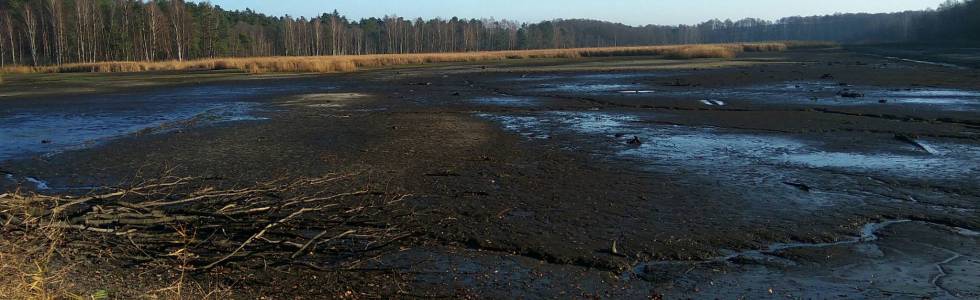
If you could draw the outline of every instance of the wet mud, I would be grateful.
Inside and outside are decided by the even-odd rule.
[[[445,65],[275,81],[213,83],[198,87],[172,87],[95,96],[23,98],[0,111],[0,136],[13,142],[0,147],[0,166],[8,189],[19,185],[43,191],[125,183],[135,174],[164,170],[240,183],[278,176],[315,176],[343,170],[368,169],[379,175],[361,183],[413,192],[407,202],[416,209],[413,238],[363,267],[372,270],[395,270],[388,275],[357,277],[354,288],[388,291],[404,297],[567,298],[742,298],[971,298],[979,296],[980,200],[980,85],[976,70],[875,57],[838,50],[748,54],[728,66],[712,61],[693,61],[667,67],[652,65],[639,70],[626,59],[595,59],[586,63],[574,61]],[[168,124],[201,118],[211,121],[168,131]],[[258,285],[254,293],[290,295],[288,291],[273,291]],[[143,99],[130,110],[114,109],[136,98]],[[302,286],[310,284],[299,277],[280,279]]]

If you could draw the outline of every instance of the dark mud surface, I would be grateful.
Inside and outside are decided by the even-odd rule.
[[[136,175],[171,170],[179,175],[211,177],[238,185],[275,177],[304,177],[357,169],[385,175],[364,179],[413,193],[406,201],[417,211],[414,237],[389,254],[372,260],[368,269],[397,271],[353,277],[345,286],[406,297],[573,298],[593,296],[615,298],[788,298],[980,298],[980,182],[980,81],[977,70],[916,63],[839,51],[801,51],[775,54],[750,54],[731,61],[656,61],[647,58],[535,61],[428,67],[282,79],[216,82],[91,95],[3,98],[0,113],[0,169],[6,178],[2,186],[53,190],[124,184]],[[259,272],[254,282],[242,282],[244,293],[296,296],[326,283],[309,279],[317,270],[292,269]]]

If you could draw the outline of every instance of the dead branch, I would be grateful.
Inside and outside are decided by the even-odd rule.
[[[89,248],[115,249],[113,256],[156,265],[164,263],[180,263],[182,270],[206,270],[241,259],[244,264],[249,256],[280,259],[280,263],[289,264],[305,253],[316,253],[332,265],[343,264],[343,260],[380,251],[384,246],[407,236],[396,224],[412,213],[401,212],[401,204],[410,194],[391,194],[365,189],[346,191],[364,173],[356,172],[293,180],[279,179],[247,186],[227,188],[201,178],[163,176],[159,179],[144,181],[128,188],[103,188],[82,197],[15,192],[0,193],[0,234],[19,232],[30,233],[42,223],[48,228],[62,229],[71,234],[98,237]]]

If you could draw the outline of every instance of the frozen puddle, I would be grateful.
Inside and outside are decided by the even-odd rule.
[[[627,90],[623,91],[619,91],[619,93],[624,94],[644,94],[655,93],[655,91],[649,90]]]
[[[848,200],[859,201],[860,197],[833,191],[861,188],[855,176],[840,176],[839,174],[872,174],[887,178],[954,180],[966,180],[980,175],[980,147],[937,141],[928,141],[938,154],[930,154],[911,144],[891,140],[883,141],[881,153],[845,152],[827,150],[821,141],[807,140],[785,135],[728,132],[716,129],[651,124],[656,115],[640,115],[597,112],[548,112],[536,114],[517,115],[479,114],[484,118],[498,122],[507,130],[532,139],[553,139],[564,149],[593,153],[603,159],[627,161],[647,171],[679,175],[676,180],[698,184],[710,182],[712,186],[722,186],[734,193],[757,199],[767,198],[773,201],[784,201],[789,198],[814,204],[824,204]],[[800,194],[800,189],[786,182],[796,183],[800,181],[808,185],[807,192]],[[758,189],[776,191],[769,194]],[[758,190],[744,189],[750,185]],[[794,197],[784,197],[788,193],[793,193]]]
[[[322,93],[336,88],[318,81],[286,80],[255,81],[248,84],[213,84],[177,87],[125,93],[68,96],[45,103],[37,103],[26,101],[11,101],[9,105],[0,107],[0,151],[0,161],[28,157],[34,155],[47,155],[91,146],[115,138],[135,133],[148,133],[164,131],[187,126],[264,119],[253,115],[264,98],[292,96],[301,93]]]
[[[699,100],[699,102],[705,105],[710,106],[725,106],[726,104],[725,102],[717,100]]]
[[[491,97],[483,97],[470,100],[476,104],[492,106],[517,107],[530,107],[540,105],[539,101],[533,98],[529,97],[501,96],[495,96]]]
[[[810,105],[845,106],[866,105],[907,105],[936,107],[943,110],[956,111],[972,111],[980,109],[980,92],[950,89],[926,88],[892,89],[879,87],[843,85],[835,82],[815,81],[800,81],[776,84],[725,89],[716,89],[662,92],[663,95],[685,96],[702,98],[777,103],[783,104],[788,103]],[[842,97],[843,93],[856,93],[860,97]]]
[[[883,58],[908,62],[938,66],[958,69],[963,70],[967,70],[970,68],[954,64],[946,63],[935,62],[902,58],[890,56],[886,56]]]
[[[921,155],[886,152],[874,153],[840,152],[822,150],[820,141],[808,141],[786,136],[722,132],[718,129],[652,125],[643,122],[644,117],[633,115],[592,112],[549,112],[531,116],[510,116],[483,114],[481,116],[500,122],[507,130],[532,138],[548,138],[556,134],[569,133],[584,135],[584,139],[593,140],[597,138],[609,140],[612,153],[620,156],[647,160],[654,164],[660,161],[678,161],[680,165],[737,165],[741,164],[789,166],[883,172],[912,176],[960,177],[980,173],[980,148],[973,146],[932,141],[928,144],[936,156],[922,151]],[[895,143],[897,151],[914,152],[919,150],[915,145]],[[628,145],[627,141],[635,137],[642,141],[641,145]]]
[[[35,186],[37,190],[46,190],[50,189],[50,188],[47,182],[31,177],[26,177],[25,179],[26,181],[31,183]]]
[[[225,122],[256,120],[263,119],[251,115],[257,104],[246,102],[228,102],[208,104],[197,103],[173,104],[169,107],[143,107],[130,110],[118,110],[86,111],[74,113],[45,113],[30,111],[17,113],[0,118],[0,145],[0,160],[10,159],[30,155],[44,154],[48,155],[70,150],[85,148],[115,137],[123,136],[151,129],[160,129],[165,130],[183,126],[187,124],[211,124]]]
[[[774,259],[786,265],[796,265],[796,263],[784,258],[779,257],[778,254],[787,250],[813,248],[823,248],[841,246],[859,246],[863,244],[874,242],[879,240],[878,231],[890,226],[898,224],[913,222],[912,220],[887,220],[889,221],[875,222],[865,224],[857,236],[846,238],[840,241],[823,243],[774,243],[758,250],[749,250],[741,251],[723,250],[723,255],[718,257],[702,261],[685,262],[671,261],[655,261],[642,263],[638,264],[622,275],[625,278],[629,278],[633,275],[643,276],[650,271],[674,264],[695,264],[717,262],[726,262],[738,260],[759,260]]]
[[[686,74],[687,73],[675,72],[642,72],[638,73],[618,73],[596,74],[571,74],[567,75],[555,74],[528,74],[518,77],[505,79],[505,81],[523,81],[527,82],[544,81],[595,81],[618,80],[644,78],[659,78]]]
[[[526,75],[519,78],[505,79],[513,81],[527,81],[536,83],[531,89],[536,92],[557,93],[610,93],[627,95],[634,94],[650,94],[656,92],[648,86],[640,83],[645,79],[669,77],[684,74],[676,72],[672,73],[622,73],[575,75]]]
[[[625,91],[635,91],[639,85],[621,84],[595,83],[563,83],[561,84],[547,84],[539,85],[535,90],[539,92],[561,92],[584,93],[609,93]]]

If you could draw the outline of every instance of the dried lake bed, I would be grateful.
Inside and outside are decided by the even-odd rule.
[[[165,171],[239,186],[279,177],[309,177],[351,170],[370,170],[353,184],[409,192],[404,201],[413,208],[412,234],[394,249],[365,263],[363,270],[397,270],[374,276],[351,276],[351,288],[406,288],[430,297],[474,293],[491,297],[574,297],[647,298],[653,296],[708,298],[882,298],[972,298],[980,296],[980,212],[980,92],[977,71],[875,57],[838,49],[747,55],[733,61],[685,61],[637,69],[644,61],[621,58],[552,61],[535,65],[504,61],[487,64],[459,64],[282,79],[214,82],[75,95],[0,98],[0,170],[4,189],[24,188],[49,193],[126,184],[135,176]],[[310,273],[326,277],[327,271],[281,265],[278,270],[259,272],[302,288],[317,286]]]

